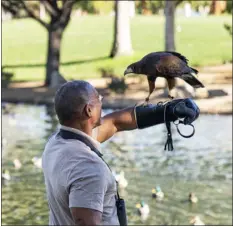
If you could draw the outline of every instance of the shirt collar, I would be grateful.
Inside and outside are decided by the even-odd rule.
[[[92,137],[85,133],[80,130],[70,127],[62,125],[61,124],[60,128],[65,130],[70,131],[77,134],[81,135],[87,138],[96,148],[97,149],[100,151],[100,143]]]

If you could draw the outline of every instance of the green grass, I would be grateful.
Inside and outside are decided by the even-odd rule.
[[[160,16],[137,16],[132,19],[131,28],[132,42],[134,51],[134,55],[129,57],[121,57],[114,59],[109,59],[108,56],[112,45],[113,35],[113,17],[107,16],[87,16],[72,19],[63,36],[61,54],[61,65],[60,72],[68,79],[74,79],[95,78],[100,77],[99,68],[112,68],[116,74],[121,76],[126,66],[132,62],[139,59],[149,52],[164,50],[164,18]],[[14,80],[43,80],[45,73],[45,65],[47,50],[47,32],[42,26],[32,19],[22,19],[3,22],[2,27],[2,62],[3,66],[7,65],[6,70],[15,74]],[[176,22],[176,26],[181,26],[181,32],[176,32],[176,43],[177,51],[185,55],[190,61],[190,65],[199,66],[221,64],[226,61],[232,60],[232,46],[231,37],[224,28],[222,24],[227,23],[231,24],[231,16],[219,16],[217,17],[209,16],[191,18],[177,17]],[[79,63],[79,61],[96,59],[97,60]],[[34,64],[39,66],[31,66]]]

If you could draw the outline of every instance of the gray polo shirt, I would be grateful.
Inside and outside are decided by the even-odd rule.
[[[108,167],[99,156],[90,149],[90,148],[80,141],[72,139],[66,140],[61,138],[57,133],[50,138],[45,147],[42,157],[42,166],[44,174],[47,195],[50,213],[49,214],[49,225],[75,225],[70,210],[71,207],[76,207],[93,209],[102,212],[102,225],[119,225],[117,214],[115,195],[116,195],[116,184],[115,179]],[[100,143],[93,138],[79,130],[63,126],[60,127],[62,128],[84,136],[99,150]],[[95,138],[97,135],[96,130],[94,130],[93,135]]]

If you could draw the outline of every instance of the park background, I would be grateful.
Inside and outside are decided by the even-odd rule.
[[[2,155],[2,225],[48,225],[48,210],[40,159],[48,136],[59,126],[53,107],[53,96],[58,86],[66,80],[83,79],[93,84],[104,97],[103,104],[105,114],[117,109],[143,102],[148,92],[147,82],[144,76],[123,77],[124,70],[131,63],[138,60],[150,52],[167,50],[180,52],[189,59],[189,64],[200,71],[198,78],[203,82],[206,87],[195,91],[178,79],[178,87],[174,91],[175,97],[193,97],[201,109],[201,115],[195,123],[196,135],[188,140],[179,136],[173,127],[175,152],[168,152],[163,150],[166,137],[165,125],[161,125],[141,131],[121,132],[102,145],[105,159],[116,172],[124,171],[128,186],[120,191],[126,200],[129,224],[140,225],[190,225],[191,217],[198,216],[207,225],[232,225],[232,51],[232,1],[65,1],[10,1],[1,1],[2,12]],[[156,84],[156,90],[150,98],[153,103],[167,99],[166,82],[160,78]],[[150,206],[150,213],[144,222],[137,214],[135,204],[143,200]],[[159,185],[166,196],[162,202],[151,200],[151,189]],[[197,204],[186,202],[189,192],[194,192],[199,200]]]

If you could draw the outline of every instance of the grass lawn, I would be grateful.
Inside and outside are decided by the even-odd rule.
[[[132,19],[131,28],[131,32],[134,55],[129,57],[120,57],[116,59],[109,59],[108,57],[112,45],[113,35],[113,17],[107,16],[87,16],[73,18],[65,31],[62,42],[61,57],[61,65],[60,72],[68,79],[73,79],[96,78],[101,76],[99,68],[112,68],[117,75],[122,76],[126,66],[134,61],[139,59],[149,52],[164,50],[164,17],[160,16],[137,16]],[[2,65],[7,66],[5,71],[14,72],[14,80],[21,81],[43,80],[45,73],[45,65],[47,50],[47,32],[40,24],[31,19],[22,19],[3,22],[2,27]],[[227,22],[231,24],[231,16],[210,16],[208,17],[197,17],[191,18],[177,17],[176,20],[176,45],[177,51],[185,55],[190,61],[190,65],[197,66],[221,64],[226,61],[232,60],[232,39],[222,25]]]

